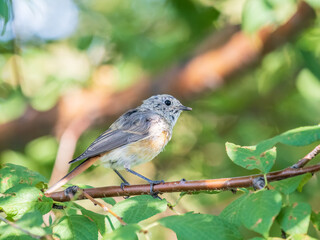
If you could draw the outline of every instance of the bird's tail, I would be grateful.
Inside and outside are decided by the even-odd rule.
[[[49,188],[47,189],[46,194],[51,193],[55,191],[68,182],[73,178],[87,169],[95,162],[98,160],[99,160],[100,156],[95,156],[84,161],[65,176],[62,178],[56,183]]]

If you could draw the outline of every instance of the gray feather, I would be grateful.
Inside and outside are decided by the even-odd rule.
[[[152,122],[159,121],[160,116],[146,109],[134,109],[130,110],[124,114],[115,122],[111,125],[109,129],[102,134],[87,148],[85,152],[78,157],[68,163],[73,163],[87,158],[96,156],[112,150],[119,147],[141,140],[147,137],[149,132],[150,126]]]

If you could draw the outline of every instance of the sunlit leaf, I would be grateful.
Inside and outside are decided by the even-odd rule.
[[[28,212],[38,210],[41,214],[45,214],[49,212],[52,208],[53,200],[47,197],[38,189],[29,185],[25,184],[19,184],[9,189],[5,192],[3,197],[0,197],[0,208],[9,216],[15,219],[18,219]]]
[[[279,215],[278,219],[279,223],[284,231],[289,234],[291,235],[300,234],[306,234],[309,226],[311,211],[311,206],[307,203],[293,203],[293,204],[282,209],[280,214]]]
[[[249,229],[259,233],[266,237],[268,236],[270,228],[274,221],[276,217],[280,211],[282,203],[282,199],[281,194],[275,191],[271,190],[261,190],[250,195],[243,201],[242,206],[240,213],[241,217],[241,223]]]
[[[269,172],[273,165],[275,161],[276,157],[276,149],[275,147],[269,150],[262,152],[258,151],[255,146],[241,147],[241,146],[226,142],[227,153],[228,155],[231,160],[236,164],[245,168],[250,169],[258,169],[265,173]]]
[[[140,196],[136,196],[117,203],[113,206],[112,210],[119,216],[123,218],[124,222],[128,224],[134,224],[151,217],[156,214],[163,212],[167,209],[167,204],[166,200],[162,200],[156,199],[151,196],[147,195]],[[116,218],[109,214],[111,228],[118,228],[120,225],[119,221]]]
[[[120,227],[111,233],[108,233],[104,235],[103,239],[106,240],[111,240],[109,239],[116,240],[124,240],[122,239],[129,240],[138,240],[137,234],[136,234],[141,228],[139,225],[135,224],[128,224],[128,225]]]
[[[38,236],[43,236],[51,233],[50,229],[46,227],[43,226],[43,220],[42,215],[41,213],[37,211],[32,211],[34,212],[29,212],[25,214],[22,218],[15,222],[16,225],[21,228],[29,232]],[[23,232],[19,229],[15,228],[10,225],[6,225],[0,226],[0,230],[1,234],[0,239],[9,239],[7,240],[14,239],[35,239]]]
[[[72,215],[68,216],[64,216],[61,220],[53,229],[53,233],[59,235],[61,240],[71,240],[75,239],[80,240],[93,240],[98,239],[98,229],[95,223],[88,218],[84,216],[80,215]]]
[[[56,139],[53,137],[48,136],[44,136],[36,139],[30,142],[26,147],[26,153],[29,157],[42,164],[42,165],[46,163],[51,162],[55,159],[57,153],[58,145]]]
[[[302,69],[297,78],[297,88],[302,96],[307,99],[307,100],[312,101],[320,102],[320,93],[319,95],[320,89],[320,82],[319,78],[315,75],[308,69]],[[320,65],[317,66],[318,70]],[[320,77],[320,73],[318,73],[319,75]]]
[[[290,239],[295,240],[317,240],[317,238],[314,238],[310,236],[302,234],[296,234],[297,235],[293,235],[291,238],[290,236]]]
[[[215,216],[206,214],[196,214],[188,213],[184,215],[176,215],[163,218],[157,221],[162,225],[173,230],[177,235],[177,239],[191,240],[195,239],[208,240],[217,240],[242,239],[242,238],[236,226],[228,222],[219,216]]]
[[[232,143],[226,143],[227,154],[232,161],[238,165],[248,169],[258,169],[265,173],[269,172],[273,165],[275,161],[276,155],[276,150],[273,146],[278,143],[282,143],[287,145],[296,146],[304,146],[320,140],[320,124],[315,126],[310,126],[302,127],[290,130],[279,135],[261,142],[254,146],[242,146],[236,145]]]
[[[295,5],[293,1],[288,0],[278,1],[262,0],[258,1],[252,0],[247,0],[244,7],[242,14],[242,28],[247,32],[252,33],[258,30],[264,26],[273,25],[277,25],[286,20],[290,16],[292,15],[295,10]]]

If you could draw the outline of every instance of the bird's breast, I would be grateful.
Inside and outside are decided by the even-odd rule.
[[[117,149],[111,151],[103,156],[102,156],[101,160],[105,166],[105,167],[109,167],[120,170],[126,167],[130,167],[144,163],[150,161],[160,153],[164,148],[171,138],[171,134],[170,130],[164,129],[157,129],[159,130],[154,129],[150,132],[149,136],[144,139],[129,144]]]

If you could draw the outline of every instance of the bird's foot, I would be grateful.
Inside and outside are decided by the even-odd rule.
[[[158,192],[154,192],[153,188],[155,184],[156,185],[161,184],[161,183],[165,183],[165,181],[163,180],[157,181],[153,181],[152,180],[148,181],[150,184],[150,194],[153,198],[157,198],[161,200],[163,199],[158,195],[160,193]]]
[[[127,182],[123,182],[123,184],[122,182],[120,186],[123,191],[124,191],[124,187],[126,186],[130,186],[131,185]]]
[[[124,187],[126,186],[130,186],[131,185],[127,182],[123,182],[123,184],[122,182],[120,186],[123,191],[124,191]],[[127,199],[131,196],[125,196],[122,198]]]

